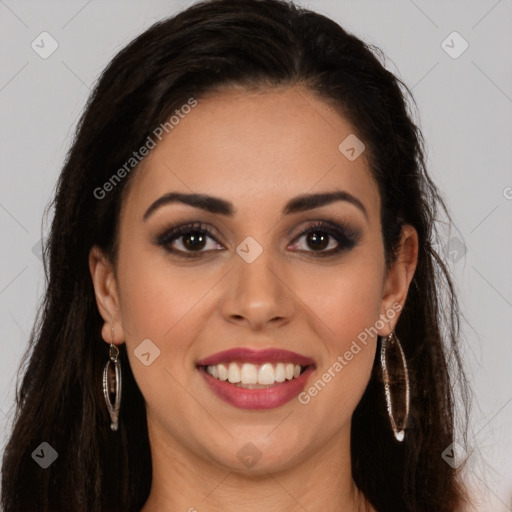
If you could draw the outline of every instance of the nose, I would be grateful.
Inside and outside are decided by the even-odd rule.
[[[289,276],[284,271],[283,266],[277,265],[275,259],[273,262],[269,251],[264,250],[257,259],[249,263],[240,258],[235,260],[234,267],[229,274],[226,290],[222,303],[222,314],[227,321],[245,325],[252,330],[262,330],[269,327],[284,325],[290,321],[294,312],[294,296]]]

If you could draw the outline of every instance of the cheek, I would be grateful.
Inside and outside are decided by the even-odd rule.
[[[219,284],[219,280],[227,272],[214,266],[180,266],[161,255],[156,256],[154,251],[138,250],[134,248],[119,257],[119,275],[122,319],[128,351],[133,355],[142,341],[148,339],[157,346],[160,352],[154,364],[169,369],[173,374],[185,372],[190,364],[190,348],[195,340],[199,338],[213,312],[209,293]],[[140,365],[135,361],[134,373],[136,377]]]
[[[123,324],[128,329],[127,338],[134,342],[141,337],[154,337],[157,341],[172,330],[177,323],[199,300],[202,279],[198,279],[194,274],[194,270],[178,265],[168,258],[163,250],[150,245],[141,234],[122,233],[122,241],[118,263],[119,287]]]
[[[323,367],[319,368],[304,390],[297,396],[305,418],[317,418],[317,422],[323,424],[324,436],[332,435],[341,428],[349,423],[350,419],[362,396],[370,379],[375,355],[376,345],[374,341],[369,341],[365,344],[355,340],[332,355]]]
[[[381,297],[381,285],[383,274],[379,270],[381,264],[377,261],[365,261],[361,258],[358,263],[338,269],[328,280],[319,280],[315,292],[307,294],[307,306],[320,320],[315,323],[321,327],[316,327],[322,346],[316,372],[303,392],[298,398],[299,403],[305,407],[309,417],[325,418],[325,423],[333,433],[348,421],[361,398],[369,381],[375,357],[377,344],[377,323],[379,316]]]
[[[376,256],[380,253],[365,250],[350,258],[342,264],[326,269],[318,269],[314,273],[298,272],[297,285],[297,294],[304,302],[318,320],[322,330],[322,338],[326,343],[329,353],[345,351],[352,341],[357,338],[359,334],[375,324],[379,317],[380,307],[382,298],[383,266],[382,259]]]
[[[333,422],[333,428],[347,421],[360,399],[370,378],[377,346],[377,325],[382,295],[383,267],[383,260],[375,256],[379,252],[367,252],[345,266],[341,266],[335,271],[329,273],[329,279],[317,279],[314,292],[305,288],[301,292],[303,297],[307,297],[307,306],[319,320],[317,330],[323,343],[322,354],[315,376],[299,398],[299,402],[310,409],[312,414],[321,416],[322,411],[332,408],[334,414],[338,415],[338,422]]]
[[[207,276],[200,278],[193,275],[193,271],[178,268],[163,259],[146,257],[138,258],[134,250],[119,266],[119,279],[124,285],[120,291],[122,308],[123,327],[125,331],[125,340],[132,372],[149,408],[177,431],[186,423],[194,402],[187,393],[183,393],[183,385],[190,374],[190,348],[199,336],[204,325],[204,304],[205,296],[218,280]],[[170,403],[173,410],[179,410],[180,414],[175,419],[169,417]],[[149,364],[145,361],[140,356],[149,352]]]

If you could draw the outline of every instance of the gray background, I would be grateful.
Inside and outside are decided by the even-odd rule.
[[[512,171],[512,0],[453,1],[449,2],[419,0],[381,1],[356,1],[315,0],[301,3],[335,19],[346,29],[383,49],[388,57],[387,67],[398,75],[413,89],[429,154],[429,170],[447,199],[455,223],[451,237],[439,241],[440,249],[446,251],[455,277],[467,323],[462,348],[475,395],[469,443],[463,447],[471,454],[466,470],[471,487],[479,499],[478,511],[499,512],[512,511],[512,374],[510,367],[512,360]],[[42,264],[38,254],[43,210],[53,194],[55,182],[72,139],[72,133],[91,88],[104,66],[125,44],[151,24],[193,3],[182,1],[71,1],[65,2],[0,0],[0,103],[1,177],[0,200],[1,257],[0,264],[0,424],[3,446],[12,418],[16,371],[25,348],[44,285]],[[44,31],[50,33],[60,47],[49,57],[43,60],[30,45]],[[447,54],[441,43],[455,30],[468,42],[469,48],[456,59]],[[452,53],[461,50],[461,39],[447,38]]]

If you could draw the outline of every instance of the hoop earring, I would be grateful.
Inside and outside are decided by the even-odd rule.
[[[104,395],[107,406],[112,422],[110,426],[113,431],[118,431],[118,421],[120,408],[122,384],[120,359],[118,359],[119,353],[119,349],[113,343],[113,328],[112,326],[111,337],[111,341],[109,349],[109,359],[104,367],[103,376],[103,387]],[[115,395],[114,401],[113,405],[110,399],[111,394]],[[112,372],[111,363],[114,367]]]
[[[387,337],[383,337],[382,340],[380,356],[384,382],[384,386],[387,409],[394,435],[395,439],[400,442],[404,441],[405,434],[404,429],[406,428],[409,414],[410,398],[410,392],[409,377],[405,355],[398,339],[394,333],[392,333]],[[388,342],[391,349],[395,344],[398,348],[402,362],[405,382],[405,397],[404,416],[399,429],[394,416],[390,388],[390,383],[387,360],[387,348]]]

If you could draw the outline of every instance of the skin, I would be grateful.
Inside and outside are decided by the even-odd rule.
[[[121,210],[118,260],[115,266],[95,247],[89,259],[98,308],[105,321],[102,334],[108,344],[114,327],[114,344],[126,343],[132,370],[146,402],[153,469],[152,489],[142,512],[214,511],[235,512],[244,504],[243,512],[323,510],[332,512],[365,510],[364,500],[353,484],[350,457],[350,418],[368,383],[376,351],[376,337],[370,338],[349,363],[305,406],[294,399],[279,408],[255,411],[236,408],[214,396],[195,366],[197,361],[219,351],[241,346],[255,348],[283,348],[314,358],[317,367],[306,389],[349,349],[359,334],[385,315],[378,335],[385,336],[393,331],[400,314],[388,315],[393,306],[404,304],[417,261],[418,241],[415,229],[405,225],[399,255],[389,272],[385,270],[378,187],[370,174],[365,154],[350,162],[337,147],[355,129],[340,114],[306,89],[296,87],[253,92],[231,89],[200,99],[198,105],[158,144],[135,173]],[[199,220],[216,229],[196,261],[174,256],[153,242],[173,220],[181,225]],[[317,257],[319,249],[300,233],[316,220],[344,221],[361,233],[356,246],[326,258]],[[171,191],[209,194],[232,202],[237,212],[232,218],[177,203],[162,206],[143,222],[144,211],[159,197]],[[362,201],[368,216],[350,202],[340,201],[312,210],[284,216],[280,213],[287,200],[300,194],[345,190]],[[247,263],[235,250],[248,235],[254,238],[264,250],[253,263]],[[138,345],[148,337],[161,351],[159,356],[147,367],[133,354]],[[236,453],[250,441],[262,455],[251,468],[241,463]],[[186,251],[183,237],[173,241],[173,247]],[[339,245],[332,237],[323,251]]]

